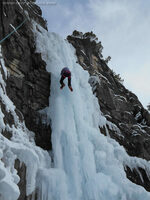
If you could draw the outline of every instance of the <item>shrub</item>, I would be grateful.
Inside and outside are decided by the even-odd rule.
[[[150,111],[150,102],[147,106],[148,111]]]
[[[108,63],[111,59],[111,57],[109,56],[105,59],[105,63],[108,64]]]
[[[124,81],[120,76],[120,74],[116,74],[112,69],[112,74],[115,80],[121,83],[125,82]]]

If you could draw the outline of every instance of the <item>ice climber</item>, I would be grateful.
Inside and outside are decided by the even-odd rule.
[[[65,85],[63,81],[67,76],[68,78],[68,86],[71,91],[73,91],[71,84],[71,73],[69,69],[69,68],[66,67],[62,69],[61,73],[61,77],[60,82],[61,86],[60,89],[64,89],[63,88]]]

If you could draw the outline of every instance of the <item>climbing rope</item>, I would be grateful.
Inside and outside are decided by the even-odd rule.
[[[14,30],[1,40],[0,39],[0,44],[6,40],[8,38],[15,32],[20,28],[24,25],[23,24],[29,19],[26,18],[21,24],[14,29]]]

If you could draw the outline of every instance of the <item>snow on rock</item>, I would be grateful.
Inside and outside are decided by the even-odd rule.
[[[16,29],[11,23],[10,25],[15,32],[19,35],[19,34]]]
[[[97,87],[98,84],[100,84],[100,80],[98,76],[94,75],[96,76],[90,76],[89,81],[89,82],[92,87],[92,90],[94,94]]]
[[[114,95],[114,96],[122,101],[126,101],[127,103],[127,99],[125,97],[118,95]]]
[[[23,10],[23,9],[21,5],[18,1],[19,0],[16,0],[17,3],[22,10]]]
[[[3,12],[4,16],[6,17],[7,16],[5,12]]]
[[[52,137],[54,160],[54,168],[49,169],[47,170],[41,169],[39,176],[40,180],[38,200],[48,200],[53,199],[58,200],[62,199],[69,200],[108,200],[112,199],[119,200],[150,200],[150,193],[140,186],[134,184],[127,179],[124,169],[126,165],[131,168],[137,168],[141,166],[145,168],[148,174],[150,174],[150,163],[145,160],[128,156],[123,147],[121,146],[114,140],[99,133],[99,127],[106,126],[108,122],[105,117],[101,114],[97,98],[93,95],[92,90],[88,82],[89,78],[88,72],[83,70],[80,65],[76,63],[77,60],[74,49],[69,43],[54,33],[49,33],[33,21],[37,48],[37,52],[41,53],[43,58],[47,64],[47,69],[51,74],[51,89],[50,106],[47,110],[47,113],[52,121]],[[62,68],[68,66],[72,73],[72,85],[74,90],[72,94],[66,86],[62,91],[59,88],[60,72]],[[117,126],[113,128],[117,130]]]

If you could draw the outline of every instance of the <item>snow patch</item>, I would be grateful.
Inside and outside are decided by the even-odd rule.
[[[21,5],[18,1],[19,0],[16,0],[17,3],[22,10],[23,10],[23,9]]]
[[[10,25],[17,34],[20,35],[17,31],[15,27],[11,24]]]

